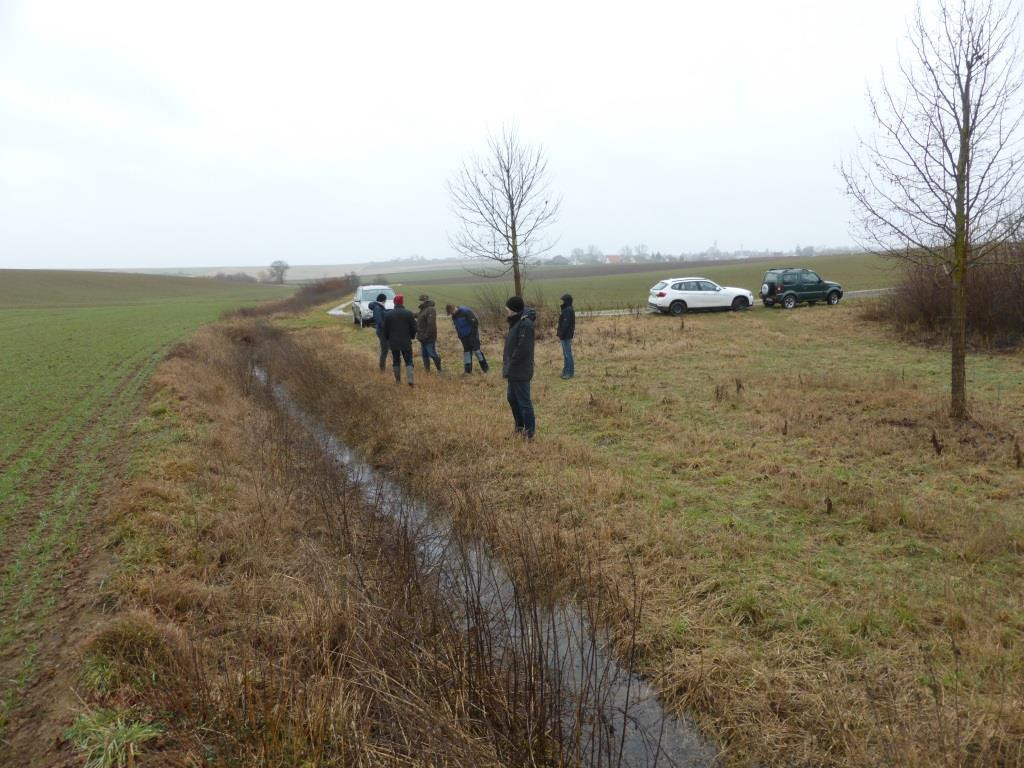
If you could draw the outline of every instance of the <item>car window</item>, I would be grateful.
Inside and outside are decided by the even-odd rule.
[[[796,283],[797,274],[790,272],[782,274],[782,281],[784,285],[792,285]]]
[[[663,281],[661,281],[654,285],[652,289],[650,290],[661,290],[666,287],[667,283]]]
[[[384,293],[388,300],[392,300],[396,293],[390,288],[385,289],[374,289],[364,290],[362,293],[362,301],[374,301],[379,294]]]
[[[820,281],[820,277],[816,273],[809,270],[804,270],[802,273],[802,281],[805,283],[816,284]]]
[[[779,277],[779,273],[772,271],[770,271],[765,273],[763,280],[764,283],[772,282],[776,282]]]
[[[716,291],[718,287],[717,285],[709,281],[701,281],[700,284],[702,290],[707,291]]]
[[[675,283],[671,286],[672,290],[681,291],[685,290],[684,285],[682,282],[677,282],[679,283]]]
[[[684,290],[689,291],[699,291],[700,289],[699,281],[687,281],[683,284],[684,286]]]

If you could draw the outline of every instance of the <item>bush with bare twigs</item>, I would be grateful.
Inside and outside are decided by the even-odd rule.
[[[1024,246],[1010,258],[977,266],[966,275],[967,311],[966,321],[968,337],[974,345],[985,348],[1015,347],[1024,342]],[[951,297],[951,277],[938,267],[914,264],[906,266],[902,282],[896,290],[866,308],[865,317],[893,323],[901,333],[911,338],[945,342],[948,338],[952,316]]]

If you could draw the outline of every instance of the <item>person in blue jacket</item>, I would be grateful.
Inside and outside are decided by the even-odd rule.
[[[458,336],[462,344],[464,352],[464,372],[469,375],[472,371],[473,357],[477,358],[481,370],[485,373],[489,371],[489,365],[481,349],[479,334],[479,322],[474,312],[466,306],[446,304],[446,313],[451,317]]]
[[[368,309],[372,312],[373,316],[376,334],[379,342],[379,367],[382,374],[385,370],[389,349],[387,338],[385,332],[385,319],[388,311],[385,305],[387,298],[386,294],[381,293],[377,296],[375,301],[369,303]]]

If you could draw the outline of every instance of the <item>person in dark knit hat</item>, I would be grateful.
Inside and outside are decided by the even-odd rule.
[[[518,296],[512,296],[506,301],[507,320],[509,327],[505,342],[503,357],[502,374],[507,381],[507,399],[511,409],[517,432],[531,440],[535,433],[535,417],[530,391],[534,368],[534,322],[536,315],[533,309],[527,309],[523,299]]]
[[[404,297],[400,294],[394,297],[394,308],[385,316],[385,334],[392,354],[394,375],[397,384],[401,384],[401,365],[400,356],[404,361],[407,373],[407,379],[409,386],[413,386],[413,366],[412,343],[417,331],[415,315],[404,306]]]
[[[372,312],[376,334],[378,338],[380,350],[379,361],[380,372],[384,372],[389,349],[386,336],[384,330],[384,323],[386,316],[389,311],[386,307],[387,295],[383,293],[379,293],[375,301],[369,303],[368,309]]]
[[[561,308],[557,330],[557,337],[560,341],[563,353],[563,367],[561,378],[566,380],[574,377],[574,360],[572,348],[575,326],[575,313],[573,305],[573,297],[567,293],[561,296]]]

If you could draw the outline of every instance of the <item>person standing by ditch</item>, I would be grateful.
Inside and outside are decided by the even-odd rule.
[[[489,370],[489,366],[481,348],[479,336],[479,322],[477,316],[469,307],[446,304],[446,312],[451,318],[464,350],[464,374],[472,373],[473,356],[478,359],[480,368],[486,374]]]
[[[387,296],[383,293],[379,293],[375,301],[369,303],[368,308],[372,312],[376,334],[379,342],[379,368],[382,373],[384,372],[389,349],[387,340],[384,329],[384,323],[387,312],[386,306]]]
[[[429,372],[432,359],[439,374],[441,370],[441,360],[436,347],[437,336],[436,313],[435,304],[428,295],[424,294],[419,297],[420,303],[417,318],[417,339],[421,345],[421,350],[425,371]]]
[[[517,432],[531,440],[535,433],[535,416],[530,391],[534,368],[534,322],[536,315],[533,309],[526,309],[524,300],[518,296],[512,296],[506,301],[507,320],[509,327],[506,337],[503,355],[502,375],[507,381],[507,399],[511,408]]]
[[[570,379],[574,377],[574,359],[572,345],[575,328],[575,313],[573,305],[573,297],[567,293],[561,296],[562,303],[557,328],[557,337],[560,341],[563,354],[563,367],[561,379]]]
[[[412,343],[417,331],[415,315],[404,306],[404,296],[400,294],[394,297],[394,308],[386,314],[384,322],[385,336],[392,355],[394,375],[397,384],[401,384],[401,361],[404,360],[407,373],[407,379],[409,386],[413,386],[413,366]]]

